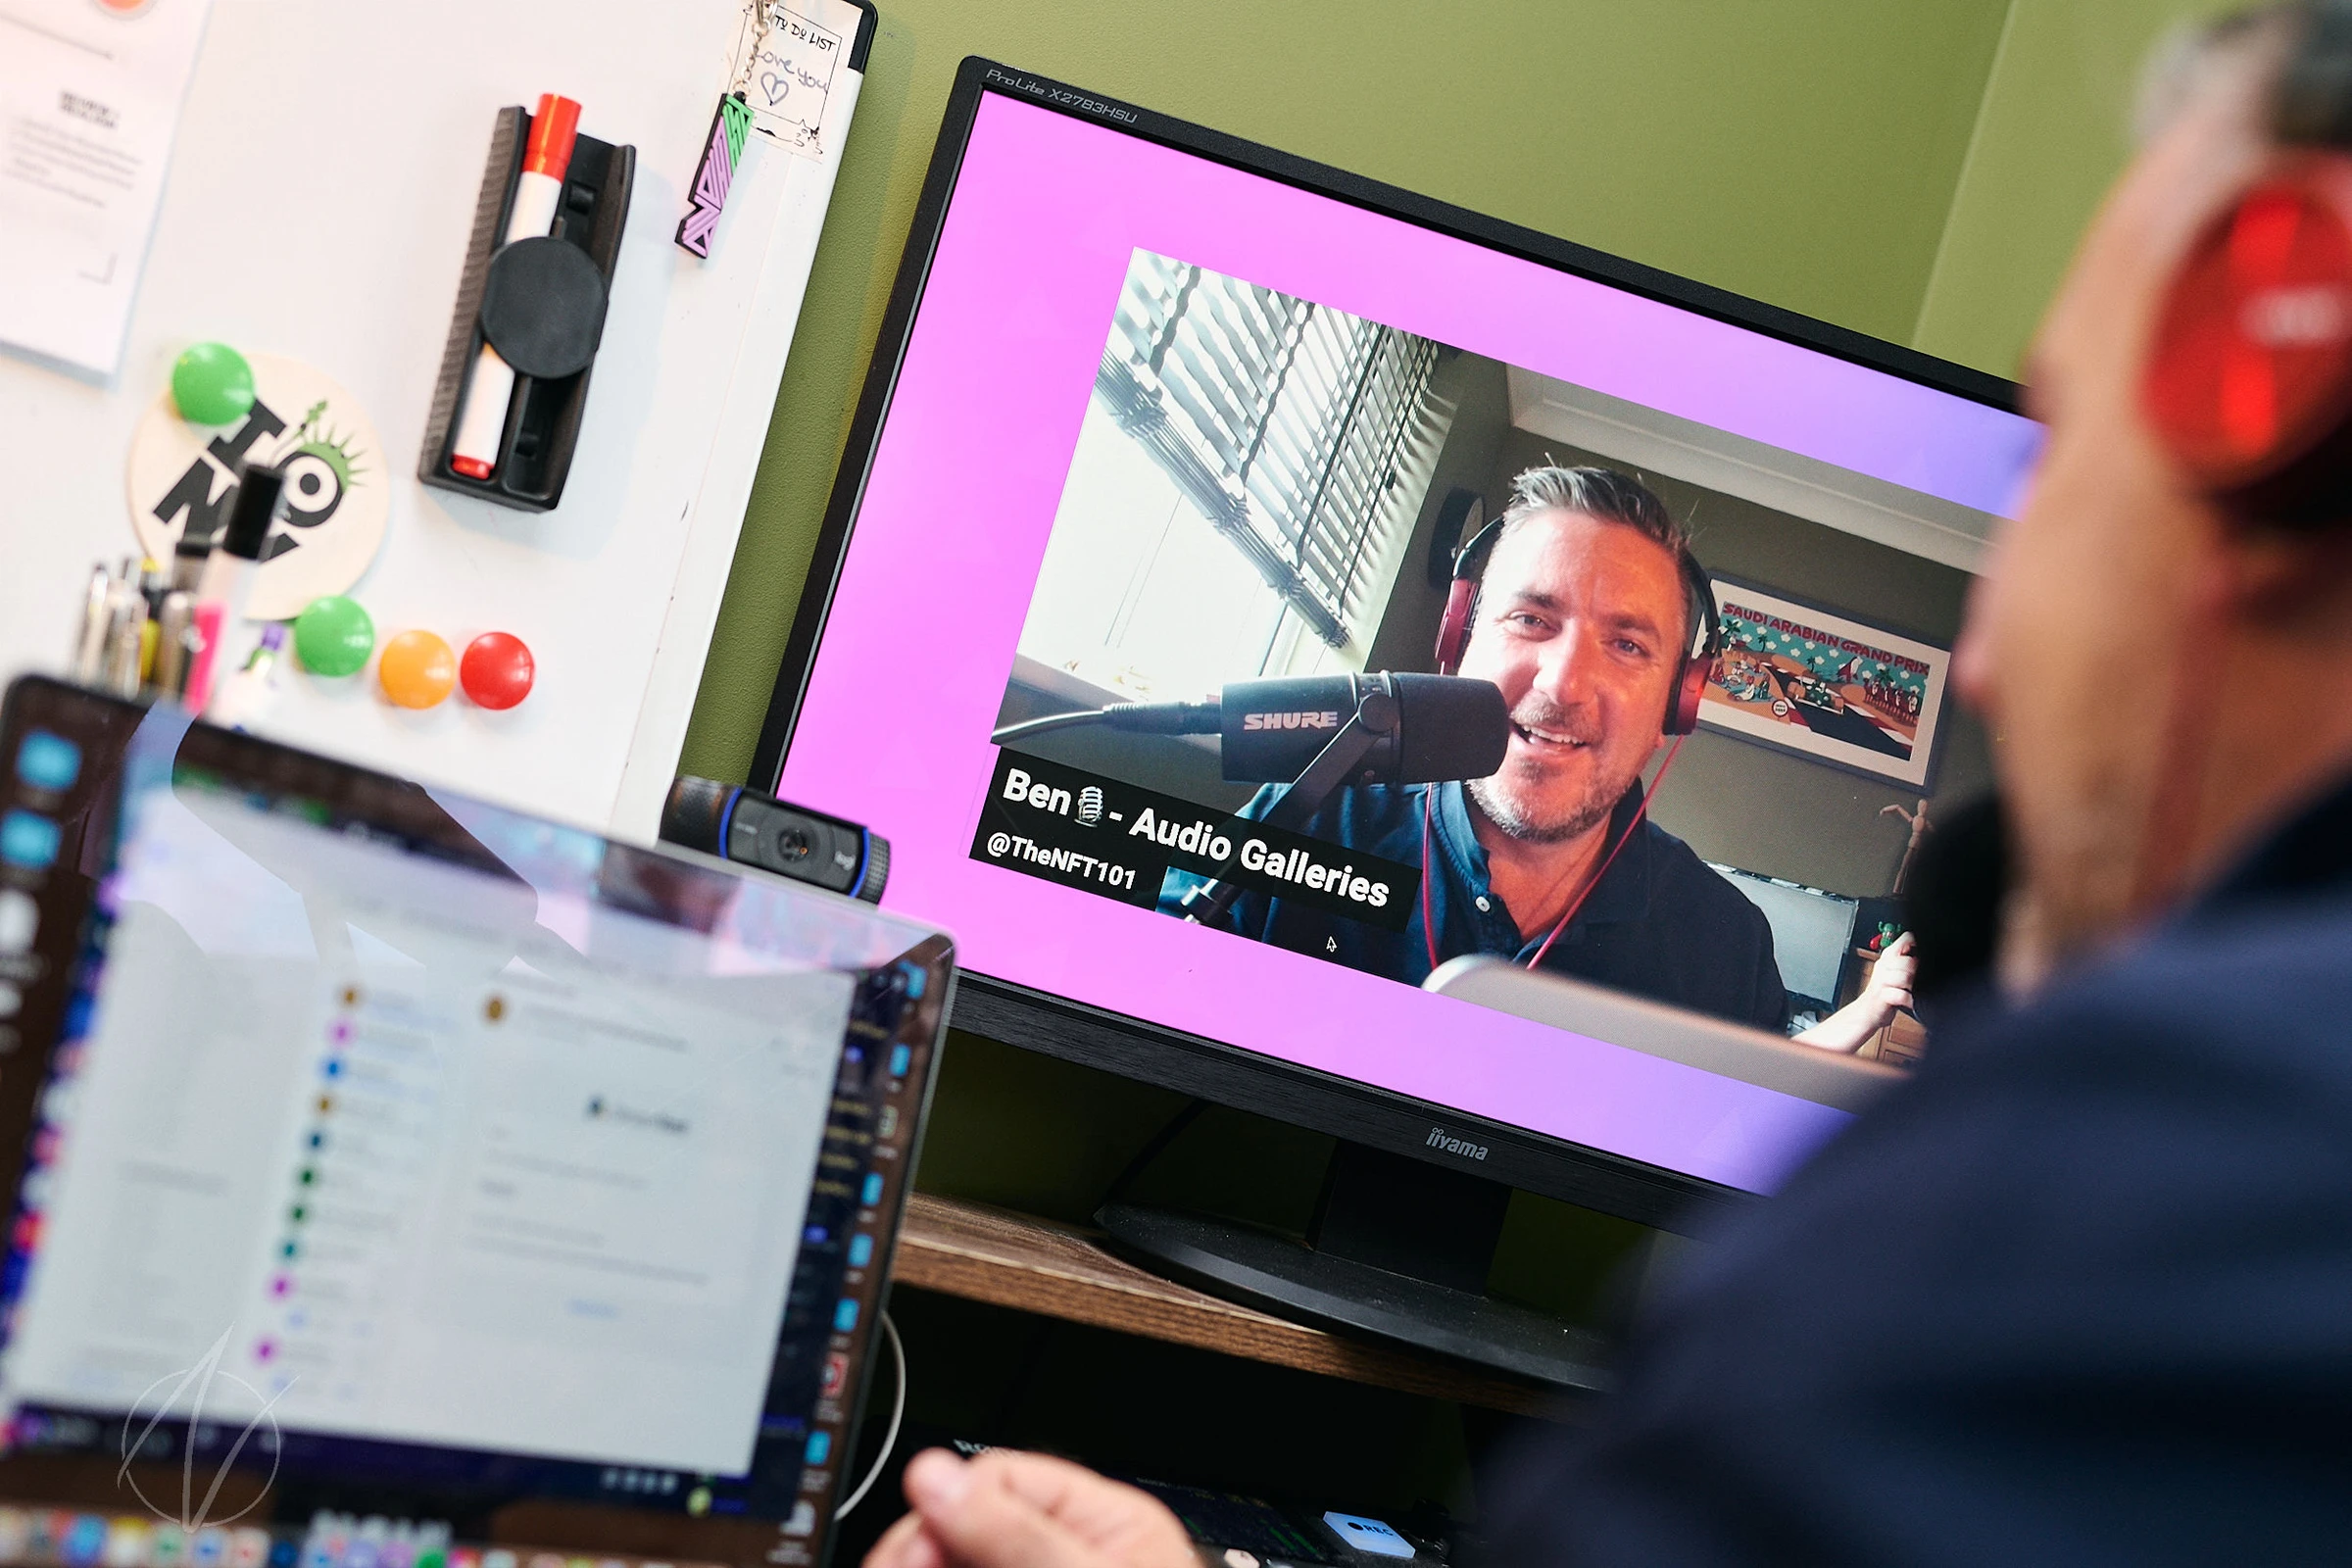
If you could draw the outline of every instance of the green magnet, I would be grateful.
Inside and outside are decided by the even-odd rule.
[[[178,357],[172,371],[172,393],[182,418],[199,425],[227,425],[242,419],[257,400],[252,368],[241,354],[224,344],[210,342],[193,345]]]
[[[333,595],[314,599],[293,621],[296,651],[303,666],[314,674],[332,677],[350,676],[364,668],[374,647],[374,629],[371,618],[360,604],[345,596]]]

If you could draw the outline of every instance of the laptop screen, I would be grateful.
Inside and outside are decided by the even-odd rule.
[[[619,1512],[642,1515],[621,1533],[703,1562],[813,1560],[850,1442],[849,1418],[947,983],[945,942],[868,906],[413,789],[264,744],[149,715],[128,744],[114,788],[52,789],[66,757],[103,750],[75,713],[96,701],[41,686],[11,706],[13,817],[53,824],[50,881],[64,882],[67,839],[106,836],[59,1024],[28,1116],[0,1363],[13,1454],[149,1460],[164,1479],[144,1488],[130,1465],[121,1500],[197,1527],[243,1512],[308,1533],[312,1516],[381,1512],[370,1492],[397,1486],[452,1541],[608,1546]],[[183,1495],[182,1468],[220,1489],[201,1520]],[[72,918],[44,882],[36,920]]]

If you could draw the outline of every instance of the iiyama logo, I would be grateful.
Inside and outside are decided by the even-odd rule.
[[[1424,1146],[1438,1148],[1446,1152],[1482,1161],[1488,1157],[1489,1148],[1448,1136],[1443,1127],[1434,1127]]]
[[[1242,727],[1245,731],[1292,729],[1336,729],[1341,724],[1341,714],[1335,710],[1304,711],[1251,712],[1245,714]]]

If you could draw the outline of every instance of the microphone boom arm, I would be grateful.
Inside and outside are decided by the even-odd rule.
[[[1336,790],[1348,784],[1366,759],[1384,741],[1398,741],[1400,710],[1389,675],[1352,676],[1348,677],[1356,702],[1353,713],[1260,819],[1265,826],[1299,832]],[[1220,923],[1244,890],[1238,883],[1219,880],[1196,887],[1187,893],[1181,903],[1187,921],[1202,924]]]

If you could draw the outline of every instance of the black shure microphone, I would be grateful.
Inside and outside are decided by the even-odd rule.
[[[1394,735],[1382,738],[1346,781],[1351,784],[1434,782],[1487,777],[1502,765],[1511,732],[1508,709],[1497,687],[1486,680],[1414,673],[1271,678],[1229,683],[1211,702],[1115,705],[1102,711],[1101,722],[1109,728],[1159,733],[1214,733],[1220,735],[1223,777],[1236,782],[1289,781],[1297,778],[1356,712],[1367,682],[1389,681],[1397,711]]]

